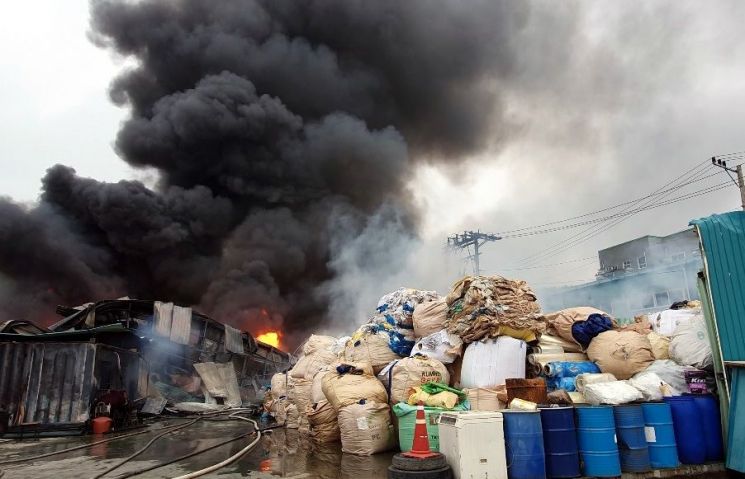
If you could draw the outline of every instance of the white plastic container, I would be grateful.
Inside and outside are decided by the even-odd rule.
[[[453,471],[454,479],[507,479],[507,471],[502,413],[498,412],[464,411],[459,412],[449,411],[441,414],[439,418],[439,450],[446,458]]]
[[[481,387],[488,388],[505,384],[505,378],[525,378],[526,342],[507,336],[501,336],[496,339],[492,339],[481,342],[476,342],[469,344],[465,351],[461,371],[460,388],[477,388]]]

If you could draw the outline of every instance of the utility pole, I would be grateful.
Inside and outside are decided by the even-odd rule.
[[[486,243],[503,239],[496,234],[482,233],[479,231],[465,231],[462,233],[453,235],[447,238],[447,244],[452,249],[466,249],[469,253],[468,259],[472,259],[474,275],[480,275],[480,248]],[[470,247],[474,246],[474,252],[470,255]]]
[[[717,157],[712,157],[711,159],[714,166],[721,168],[727,172],[730,177],[735,182],[738,187],[740,191],[741,201],[741,206],[744,211],[745,209],[745,178],[743,174],[743,170],[742,165],[738,165],[735,169],[728,167],[726,161],[715,158]],[[732,177],[730,173],[735,173],[737,176],[737,182]]]

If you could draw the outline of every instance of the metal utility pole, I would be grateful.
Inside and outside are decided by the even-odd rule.
[[[494,234],[482,233],[479,231],[464,231],[463,233],[450,236],[447,240],[448,246],[453,249],[466,249],[469,253],[468,258],[473,261],[473,270],[475,275],[480,274],[480,247],[486,243],[502,239],[502,238]],[[474,246],[474,252],[470,255],[470,247]]]
[[[745,210],[745,178],[744,178],[742,165],[738,165],[735,169],[733,169],[727,166],[727,162],[716,158],[717,157],[712,157],[711,159],[714,166],[721,168],[727,172],[739,188],[741,197],[741,205],[743,210]],[[735,182],[730,173],[735,173],[737,176],[737,181]]]

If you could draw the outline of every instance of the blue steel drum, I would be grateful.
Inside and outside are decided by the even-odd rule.
[[[632,472],[637,473],[650,471],[651,467],[648,447],[645,435],[645,425],[643,413],[640,405],[620,405],[614,407],[614,414],[617,434],[617,438],[622,470],[625,472]]]
[[[546,477],[544,446],[540,413],[536,411],[525,411],[503,410],[504,428],[506,448],[507,471],[509,479],[540,479]]]
[[[614,477],[622,475],[618,450],[616,442],[615,427],[613,408],[609,406],[578,406],[574,408],[577,416],[578,443],[583,475],[593,477]]]
[[[667,397],[663,400],[670,405],[679,459],[684,464],[703,464],[706,460],[706,444],[704,438],[703,422],[693,397],[687,396],[677,396],[675,397]]]
[[[704,438],[706,449],[706,461],[719,461],[723,459],[724,453],[721,424],[721,418],[718,401],[716,397],[710,394],[692,395],[703,423]]]
[[[559,407],[555,408],[540,408],[545,453],[546,475],[550,478],[571,478],[580,476],[580,469],[573,407]]]
[[[653,403],[644,403],[641,405],[645,423],[645,432],[649,453],[651,466],[655,469],[668,468],[677,468],[679,463],[672,416],[669,404],[662,402],[657,402]]]

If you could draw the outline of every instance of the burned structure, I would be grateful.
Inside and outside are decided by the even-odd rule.
[[[120,299],[101,301],[76,307],[58,307],[56,312],[64,318],[45,329],[24,321],[8,321],[0,325],[0,431],[8,433],[59,431],[81,432],[98,411],[104,409],[118,427],[134,422],[149,397],[162,405],[153,411],[151,404],[144,408],[158,414],[166,403],[196,402],[221,403],[223,399],[210,394],[208,380],[194,367],[206,363],[214,370],[234,370],[241,403],[249,403],[261,398],[262,390],[269,384],[272,373],[287,369],[293,362],[292,355],[257,341],[248,333],[232,328],[191,309],[149,300]]]

